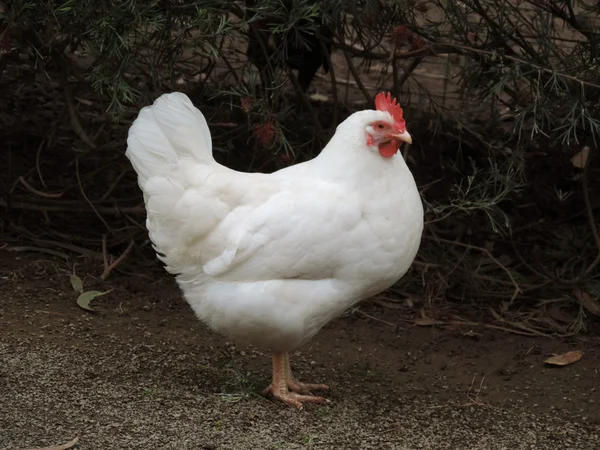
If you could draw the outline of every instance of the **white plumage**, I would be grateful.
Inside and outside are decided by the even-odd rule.
[[[161,95],[152,106],[143,108],[129,131],[127,155],[138,175],[147,210],[147,228],[156,250],[169,272],[175,274],[185,297],[199,318],[215,330],[241,342],[273,351],[275,355],[283,354],[307,341],[328,322],[352,305],[391,286],[408,270],[418,250],[423,226],[423,208],[413,177],[400,154],[387,158],[380,156],[377,145],[368,145],[366,135],[374,122],[394,123],[389,112],[383,111],[364,111],[353,114],[337,128],[335,135],[319,156],[310,161],[269,174],[237,172],[219,164],[213,158],[210,132],[204,117],[183,93]],[[281,399],[296,406],[305,396],[289,392],[295,399]]]

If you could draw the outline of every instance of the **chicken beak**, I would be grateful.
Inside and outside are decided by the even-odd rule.
[[[408,132],[404,131],[403,133],[399,133],[391,134],[390,136],[395,139],[398,140],[405,142],[409,144],[412,144],[412,138]]]

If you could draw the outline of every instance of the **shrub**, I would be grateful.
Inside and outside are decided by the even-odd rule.
[[[15,1],[0,8],[0,91],[2,138],[9,149],[2,157],[4,194],[0,202],[9,212],[2,225],[21,239],[44,241],[81,253],[119,252],[132,238],[144,243],[143,210],[134,175],[124,157],[126,130],[140,107],[167,90],[183,90],[200,106],[210,122],[218,158],[236,169],[270,171],[314,156],[346,114],[370,106],[378,89],[390,89],[403,103],[416,144],[407,155],[421,186],[427,208],[427,230],[414,272],[395,289],[425,292],[422,300],[430,305],[443,299],[481,301],[522,332],[533,334],[549,329],[565,333],[585,327],[585,315],[598,315],[600,240],[596,227],[594,195],[600,184],[594,159],[600,130],[599,3],[590,1],[546,0],[396,0],[309,1],[269,0],[258,2],[182,1]],[[289,41],[300,47],[313,31],[325,45],[333,43],[330,72],[320,74],[312,84],[322,97],[305,95],[284,63]],[[246,60],[249,28],[263,23],[275,36],[273,53],[266,51],[277,75],[272,86],[262,89],[256,68]],[[575,318],[568,324],[557,319],[556,310],[564,307]],[[528,305],[527,326],[513,317]],[[332,40],[317,31],[324,25],[331,29]]]

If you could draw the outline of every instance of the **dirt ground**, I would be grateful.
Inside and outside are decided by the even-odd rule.
[[[81,265],[76,267],[86,289],[114,290],[95,300],[96,314],[77,307],[66,264],[40,254],[0,252],[0,449],[9,450],[62,444],[79,435],[78,449],[571,449],[600,449],[600,338],[586,335],[569,341],[526,337],[480,328],[459,327],[452,329],[410,326],[415,311],[384,309],[371,303],[330,323],[309,345],[294,353],[292,363],[300,380],[330,383],[329,406],[309,405],[301,412],[260,397],[260,391],[269,383],[270,357],[253,349],[236,346],[206,329],[192,314],[171,278],[164,275],[153,262],[144,273],[116,273],[105,283],[85,273]],[[584,350],[584,358],[572,365],[556,369],[543,364],[547,355],[573,349]]]

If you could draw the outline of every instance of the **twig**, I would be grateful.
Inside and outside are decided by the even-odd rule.
[[[513,239],[511,237],[511,243],[514,251],[524,265],[535,274],[539,276],[540,278],[545,279],[547,280],[545,281],[552,281],[544,274],[543,274],[534,268],[525,260]]]
[[[102,253],[104,268],[104,270],[103,274],[106,273],[109,266],[108,260],[107,239],[106,234],[102,234]]]
[[[46,143],[46,140],[42,140],[39,146],[38,147],[36,154],[36,168],[38,175],[39,178],[44,188],[48,188],[42,176],[40,165],[40,156],[42,149]]]
[[[59,257],[68,260],[68,256],[65,253],[50,249],[40,247],[26,246],[17,246],[9,247],[11,246],[6,246],[2,248],[7,251],[18,252],[35,252],[44,253]]]
[[[35,448],[21,449],[24,450],[66,450],[70,449],[76,445],[78,443],[79,437],[76,437],[71,441],[61,445],[48,447],[39,448]]]
[[[339,122],[339,109],[337,85],[335,70],[331,57],[324,43],[321,39],[320,42],[323,53],[327,59],[329,67],[329,73],[331,81],[331,88],[333,108],[333,127],[334,131]]]
[[[520,335],[529,336],[541,336],[543,337],[552,338],[552,336],[546,334],[526,327],[524,328],[528,331],[521,331],[524,326],[520,326],[521,330],[516,330],[513,328],[508,328],[496,325],[479,323],[470,321],[462,318],[458,316],[454,316],[459,320],[455,321],[450,321],[446,324],[456,324],[472,326],[472,327],[481,326],[491,329],[508,332]],[[501,322],[503,322],[515,326],[514,324],[503,319],[498,316],[493,312],[494,317]]]
[[[233,77],[235,81],[238,85],[242,84],[238,76],[237,75],[235,68],[234,68],[226,57],[224,53],[223,52],[220,56],[222,60],[227,66],[229,70],[229,72]]]
[[[20,209],[32,211],[45,212],[80,212],[83,205],[73,205],[73,207],[56,205],[45,205],[16,201],[7,202],[4,198],[0,198],[0,207]],[[110,215],[117,216],[124,214],[145,215],[146,213],[145,208],[136,206],[130,207],[120,207],[116,205],[113,207],[105,207],[99,206],[94,209],[99,212]]]
[[[115,178],[115,180],[111,185],[109,188],[105,193],[100,199],[100,201],[102,201],[106,199],[114,190],[120,182],[125,175],[127,174],[127,170],[122,170],[119,175]]]
[[[79,157],[76,157],[75,161],[76,163],[76,174],[80,191],[82,195],[88,204],[93,210],[97,216],[111,233],[114,234],[113,230],[111,228],[101,215],[87,196],[83,188],[79,172]]]
[[[490,308],[490,311],[496,320],[502,323],[506,323],[525,332],[530,333],[533,335],[537,335],[546,337],[550,337],[547,334],[540,332],[525,325],[521,323],[515,322],[511,322],[507,320],[500,316],[497,312]]]
[[[394,53],[393,51],[391,60],[392,70],[393,85],[392,92],[395,97],[398,97],[400,94],[399,78],[398,69],[398,64],[397,60],[395,56],[395,51]]]
[[[64,85],[64,89],[65,97],[72,127],[76,134],[89,146],[93,149],[97,148],[96,144],[92,140],[85,131],[80,122],[79,117],[76,110],[74,106],[72,91],[67,79],[67,76],[65,75]]]
[[[361,91],[367,102],[369,105],[373,101],[372,97],[366,89],[355,66],[354,65],[350,56],[348,53],[344,52],[344,55],[346,59],[348,67],[355,80],[356,84]]]
[[[427,239],[453,245],[461,246],[467,248],[480,251],[485,254],[493,261],[507,274],[511,281],[515,289],[510,301],[512,302],[517,296],[521,291],[520,287],[508,269],[490,253],[487,249],[473,245],[457,241],[453,241],[435,236],[434,238],[425,236],[425,239]]]
[[[569,16],[562,9],[557,7],[554,3],[548,2],[545,4],[534,4],[532,0],[528,0],[528,2],[542,9],[549,11],[552,15],[561,19],[587,38],[591,44],[590,47],[591,58],[595,60],[597,52],[597,48],[596,33],[593,31],[584,29],[580,24],[574,11],[570,1],[565,2],[569,11]]]
[[[509,328],[494,325],[488,324],[484,324],[483,326],[487,328],[503,331],[524,336],[541,336],[549,338],[553,337],[544,333],[532,331],[531,332],[527,332]]]
[[[444,53],[473,53],[488,56],[493,56],[495,52],[454,44],[435,44],[425,48],[397,55],[398,58],[407,58],[422,55]],[[577,83],[600,89],[600,85],[595,83],[589,82],[579,78],[533,63],[530,61],[516,57],[507,55],[503,55],[501,58],[522,64],[542,71],[550,74],[568,79]]]
[[[404,68],[404,73],[398,82],[398,86],[397,87],[398,91],[397,95],[399,95],[400,92],[399,92],[402,87],[407,80],[418,66],[424,58],[415,58],[412,62],[408,67],[409,68]]]
[[[297,78],[294,74],[290,68],[286,68],[286,72],[295,89],[297,95],[299,99],[310,115],[313,123],[318,133],[317,135],[320,144],[322,142],[325,136],[325,132],[314,109],[311,104],[302,88],[299,83]]]
[[[485,403],[480,401],[479,398],[485,379],[485,375],[483,376],[479,385],[479,386],[475,392],[475,396],[474,398],[471,394],[473,390],[474,382],[475,384],[476,374],[473,378],[470,386],[467,393],[467,397],[471,400],[472,404],[480,406],[486,406],[486,404]]]
[[[147,233],[147,231],[146,227],[141,224],[130,217],[127,213],[123,213],[124,218],[133,225],[144,232],[145,233]]]
[[[213,71],[216,66],[216,59],[210,59],[209,65],[207,69],[203,72],[205,76],[200,82],[198,86],[199,90],[203,90],[206,83],[210,78]],[[224,34],[217,48],[217,52],[216,52],[219,56],[223,54],[223,46],[226,38]]]
[[[357,86],[357,83],[353,80],[355,79],[343,78],[337,78],[336,76],[336,84],[339,85],[353,86]],[[364,85],[367,90],[370,89],[376,89],[378,85],[372,84],[364,84]],[[316,74],[315,77],[317,79],[323,80],[327,79],[327,77],[321,74]]]
[[[389,60],[390,56],[390,53],[377,53],[366,50],[362,50],[340,42],[338,38],[337,40],[333,42],[334,47],[340,49],[345,53],[349,53],[353,56],[360,57],[367,59],[378,60]]]
[[[374,317],[359,309],[357,309],[356,312],[363,315],[364,316],[369,319],[374,320],[377,322],[385,323],[385,324],[400,330],[403,329],[396,323],[389,322],[386,320],[379,319],[376,317]]]
[[[495,52],[454,44],[433,44],[422,48],[407,52],[395,54],[397,59],[406,59],[416,57],[423,57],[431,55],[473,53],[488,56],[493,56]],[[600,84],[593,83],[562,72],[536,64],[530,61],[513,56],[503,55],[502,59],[508,60],[531,67],[556,76],[565,78],[577,83],[600,89]],[[350,46],[337,43],[336,47],[344,51],[347,59],[349,53],[354,56],[377,60],[389,60],[391,53],[376,53],[364,50],[357,49]]]
[[[112,270],[116,268],[127,256],[133,248],[135,240],[131,239],[129,244],[125,251],[114,261],[109,265],[108,262],[108,255],[106,245],[106,235],[103,235],[102,240],[103,253],[104,261],[104,270],[101,276],[101,280],[106,280],[110,274]]]
[[[598,265],[600,262],[600,236],[596,225],[588,190],[588,170],[592,156],[592,152],[590,151],[583,169],[583,173],[581,178],[584,201],[585,203],[588,221],[591,229],[598,252],[597,257],[587,269],[584,274],[584,276],[588,276]]]
[[[64,194],[64,192],[56,193],[45,193],[38,190],[29,185],[22,175],[18,179],[22,185],[29,191],[32,193],[41,197],[48,198],[61,198]]]
[[[97,259],[101,259],[101,255],[97,252],[86,248],[64,242],[50,240],[40,239],[34,239],[34,242],[41,244],[51,245],[80,254],[86,257]]]
[[[39,314],[44,314],[56,316],[63,316],[66,314],[62,313],[53,311],[41,310],[35,310],[33,311]]]

